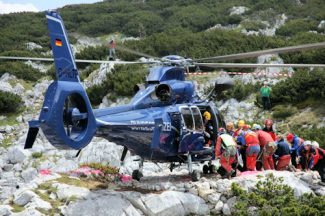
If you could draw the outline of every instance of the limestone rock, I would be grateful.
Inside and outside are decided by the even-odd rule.
[[[26,44],[26,48],[29,50],[40,49],[42,49],[42,46],[33,42],[27,42]]]
[[[119,167],[120,165],[120,158],[122,153],[123,147],[119,146],[118,146],[114,143],[113,143],[101,138],[94,138],[90,144],[86,147],[85,147],[81,153],[79,158],[78,159],[80,164],[83,163],[90,163],[94,162],[101,163],[108,163],[112,166]]]
[[[218,201],[215,207],[215,211],[218,213],[220,213],[222,210],[224,205],[222,201]]]
[[[209,214],[209,208],[202,198],[196,196],[191,194],[173,191],[166,191],[159,195],[152,194],[142,197],[142,199],[150,214],[157,215],[186,215],[190,214],[199,215],[205,215]]]
[[[207,199],[210,203],[217,204],[220,199],[221,195],[220,193],[215,192],[215,193],[208,195]]]
[[[13,202],[18,205],[20,206],[24,206],[29,202],[36,196],[38,196],[35,193],[29,190],[24,190],[26,191],[23,191],[19,193],[14,195],[14,199]]]
[[[13,90],[11,85],[10,84],[10,83],[0,81],[0,90],[3,91],[8,92],[12,92]]]
[[[0,205],[0,215],[3,216],[10,216],[12,214],[11,211],[12,207],[8,205]]]
[[[37,177],[38,173],[36,169],[31,167],[27,168],[27,169],[22,171],[21,175],[25,182],[29,182],[33,180],[33,179]]]
[[[8,154],[7,154],[9,161],[9,162],[14,164],[23,162],[28,156],[29,155],[28,152],[21,147],[13,146],[15,147],[11,147],[8,151]]]
[[[17,83],[15,87],[13,89],[13,93],[18,95],[22,95],[23,94],[25,89],[24,88],[20,83]]]
[[[231,8],[230,11],[230,16],[233,15],[239,15],[243,14],[250,9],[244,6],[235,6]]]
[[[89,189],[81,187],[79,187],[71,185],[64,184],[58,183],[54,183],[53,186],[57,188],[57,195],[59,199],[68,199],[68,198],[73,196],[78,198],[82,198],[86,197],[89,193],[90,192]]]
[[[32,201],[25,206],[25,207],[30,208],[38,208],[46,210],[48,210],[52,209],[52,207],[50,203],[41,199],[37,197],[35,197],[31,200]]]
[[[57,172],[66,172],[77,169],[78,168],[78,164],[76,160],[68,160],[64,158],[60,158],[55,164],[53,168],[52,166],[52,171]]]
[[[231,211],[229,206],[227,205],[229,204],[224,204],[222,209],[222,213],[225,215],[231,215]]]
[[[70,204],[63,213],[67,216],[71,216],[80,215],[81,211],[83,215],[94,216],[113,216],[120,215],[135,216],[139,216],[142,214],[138,210],[134,208],[132,204],[117,194],[113,193],[110,193],[106,191],[98,191],[95,193],[90,193],[89,196],[85,197],[85,200],[78,201]]]

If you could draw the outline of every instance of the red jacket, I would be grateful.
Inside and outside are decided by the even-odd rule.
[[[245,143],[248,146],[255,145],[259,145],[259,141],[258,136],[255,132],[250,131],[248,132],[244,135]]]
[[[257,132],[256,130],[256,134],[258,135],[259,142],[261,147],[264,147],[267,143],[271,142],[275,142],[274,141],[271,135],[270,134],[270,133],[260,130],[258,130]]]
[[[320,148],[316,148],[315,151],[315,155],[313,157],[314,161],[313,165],[315,166],[319,160],[324,159],[325,155],[325,150]]]

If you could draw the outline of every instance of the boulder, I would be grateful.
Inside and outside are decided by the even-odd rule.
[[[26,48],[29,50],[40,49],[44,48],[42,46],[33,42],[27,42],[26,44]]]
[[[27,151],[23,149],[22,148],[22,147],[15,146],[10,148],[9,149],[7,155],[9,162],[13,164],[20,163],[24,161],[28,156],[29,155]]]
[[[239,15],[243,14],[250,9],[244,6],[235,6],[231,8],[230,11],[230,16],[235,15]]]
[[[31,167],[27,168],[28,169],[22,171],[21,175],[24,180],[26,183],[31,181],[38,176],[38,173],[36,169],[32,167]]]
[[[215,209],[216,213],[220,213],[222,210],[224,205],[222,201],[219,200],[216,205],[214,211]]]
[[[38,208],[46,210],[48,210],[52,209],[52,207],[50,203],[39,198],[40,197],[35,197],[31,200],[32,201],[25,206],[25,207],[30,208]]]
[[[12,92],[13,90],[11,85],[10,84],[10,83],[0,81],[0,87],[1,91],[8,92]]]
[[[151,215],[186,215],[190,214],[197,215],[205,215],[209,214],[209,208],[203,199],[192,194],[188,193],[179,192],[173,191],[166,191],[159,195],[153,194],[147,195],[142,197],[142,200]]]
[[[8,216],[12,215],[11,211],[12,207],[8,205],[0,205],[0,215],[3,216]]]
[[[231,215],[231,211],[229,206],[227,205],[229,204],[224,204],[222,210],[222,212],[223,214],[229,216],[227,215]]]
[[[89,193],[90,192],[89,189],[81,187],[79,187],[71,185],[64,184],[58,183],[54,183],[53,186],[57,188],[57,195],[59,199],[67,199],[73,196],[74,197],[78,198],[82,198],[86,197]]]
[[[215,193],[208,195],[208,197],[207,198],[210,203],[217,204],[219,202],[221,195],[220,193]]]
[[[325,196],[325,187],[323,187],[325,186],[321,187],[315,191],[316,194],[320,196]]]
[[[17,205],[21,206],[25,206],[28,203],[35,197],[38,196],[35,193],[29,190],[24,190],[26,191],[18,192],[15,194],[14,193],[14,198],[13,202]]]
[[[13,89],[13,93],[18,95],[22,95],[23,94],[25,90],[23,86],[19,83],[17,83],[15,87]]]
[[[77,169],[79,167],[77,161],[75,160],[68,160],[64,158],[60,158],[55,164],[53,168],[52,166],[52,171],[55,172],[61,173],[64,172],[69,172],[69,171]]]
[[[82,215],[95,216],[115,216],[117,215],[138,216],[142,215],[128,200],[124,199],[118,194],[105,191],[97,191],[92,193],[91,193],[83,200],[78,201],[70,203],[63,213],[64,215],[68,216],[72,216],[79,215],[82,211]]]

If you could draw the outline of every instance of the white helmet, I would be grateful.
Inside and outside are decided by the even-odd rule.
[[[304,145],[310,145],[311,146],[312,145],[311,141],[308,140],[304,142]]]
[[[312,144],[312,146],[316,147],[314,148],[319,148],[319,143],[317,141],[313,141]]]

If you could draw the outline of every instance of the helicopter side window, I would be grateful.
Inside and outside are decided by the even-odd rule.
[[[204,127],[202,117],[200,111],[197,107],[191,107],[191,108],[193,115],[194,120],[195,130],[199,131],[203,131],[204,129]]]
[[[187,129],[192,130],[194,129],[194,126],[193,119],[191,111],[188,107],[183,107],[185,108],[181,108],[181,113],[183,117],[185,125]]]

